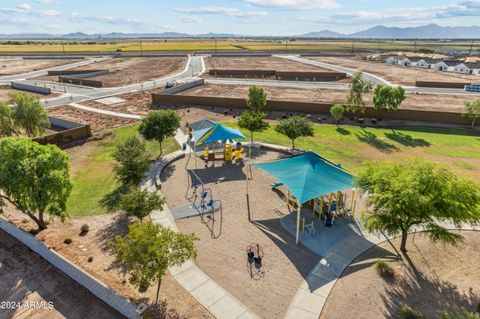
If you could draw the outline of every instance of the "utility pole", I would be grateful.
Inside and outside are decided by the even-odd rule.
[[[285,40],[285,52],[288,53],[288,40],[289,39]]]
[[[416,52],[417,38],[415,38],[413,50],[413,53],[417,53]]]
[[[352,46],[351,53],[353,56],[354,52],[354,46],[355,40],[356,39],[352,38]]]
[[[470,48],[469,52],[469,56],[471,56],[472,51],[473,47],[473,41],[472,39]]]
[[[62,38],[61,41],[61,42],[63,54],[64,56],[66,54],[65,51],[63,40]]]
[[[140,38],[140,42],[141,54],[143,57],[143,45],[142,38]]]

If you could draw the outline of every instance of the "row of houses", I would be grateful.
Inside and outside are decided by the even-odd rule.
[[[457,60],[448,60],[428,58],[419,58],[405,57],[391,56],[386,59],[386,63],[396,65],[400,65],[406,67],[415,67],[429,69],[434,69],[439,71],[450,72],[455,72],[465,74],[480,75],[480,63],[473,63],[465,62]]]

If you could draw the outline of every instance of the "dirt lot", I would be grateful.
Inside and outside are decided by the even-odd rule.
[[[9,75],[20,74],[49,68],[75,62],[71,60],[65,60],[61,59],[55,60],[54,59],[50,60],[38,59],[40,60],[24,60],[20,58],[16,57],[0,57],[0,76]]]
[[[463,308],[473,312],[477,311],[480,300],[480,274],[478,270],[478,260],[480,260],[480,232],[461,232],[466,241],[455,247],[433,244],[425,237],[417,234],[413,243],[411,236],[407,246],[409,259],[400,259],[389,243],[384,243],[366,252],[357,258],[345,271],[337,282],[328,298],[320,318],[353,318],[364,319],[397,318],[398,309],[403,305],[407,305],[423,312],[427,318],[437,318],[437,312],[445,309],[456,312]],[[396,271],[395,280],[386,280],[379,276],[374,266],[377,259],[386,259]],[[395,239],[393,243],[395,247],[399,248],[399,239]]]
[[[241,69],[239,70],[248,69],[266,70],[287,71],[326,71],[331,72],[331,70],[304,64],[276,57],[205,57],[205,63],[207,70],[214,69]]]
[[[267,98],[274,100],[281,100],[326,103],[346,103],[346,99],[347,91],[343,90],[309,89],[294,88],[274,87],[265,86],[264,89],[267,93]],[[463,110],[465,101],[476,101],[479,97],[470,95],[444,95],[418,94],[407,94],[407,98],[401,106],[401,108],[410,109],[433,110],[459,112]],[[210,96],[227,97],[246,98],[248,94],[248,90],[249,86],[239,85],[228,85],[206,84],[206,85],[194,88],[180,93],[187,95]],[[372,93],[365,97],[365,101],[371,101]]]
[[[60,94],[54,93],[53,93],[46,95],[39,94],[22,91],[13,89],[11,89],[8,87],[0,87],[0,102],[4,101],[8,101],[10,97],[9,98],[9,93],[13,92],[17,93],[27,93],[25,94],[36,96],[40,98],[41,99],[48,98],[52,98],[57,96]]]
[[[93,135],[99,132],[134,123],[136,122],[135,120],[125,119],[90,112],[81,110],[68,106],[60,106],[56,107],[47,108],[47,112],[49,115],[83,124],[90,124]]]
[[[110,74],[88,78],[90,80],[94,80],[103,81],[103,87],[116,87],[139,83],[167,76],[181,71],[185,66],[187,59],[186,57],[169,57],[165,58],[116,58],[94,63],[84,66],[72,69],[73,70],[87,70],[110,69]],[[58,76],[43,76],[41,77],[36,77],[37,80],[58,81]]]
[[[156,294],[156,285],[152,286],[142,293],[128,282],[128,277],[121,268],[115,266],[113,257],[110,252],[108,245],[116,235],[120,235],[127,232],[129,221],[125,214],[119,213],[68,219],[64,224],[57,220],[49,224],[49,228],[36,236],[43,241],[50,247],[115,290],[138,303],[147,298],[154,301]],[[168,274],[163,277],[160,295],[160,300],[167,300],[169,307],[176,309],[179,314],[187,318],[212,318],[211,314],[206,310]],[[10,208],[6,215],[7,219],[27,230],[35,227],[33,223],[22,214],[14,211]],[[85,235],[80,235],[80,229],[82,224],[88,224],[91,230]],[[69,245],[62,243],[66,237],[73,238],[73,243]],[[88,257],[93,257],[93,262],[88,262]],[[86,317],[93,318],[98,318],[93,315]],[[89,308],[85,306],[83,310]]]
[[[202,270],[261,318],[283,318],[293,297],[302,281],[320,257],[301,246],[296,246],[294,237],[287,233],[280,224],[280,218],[288,213],[285,202],[279,196],[286,196],[284,190],[272,191],[270,185],[275,179],[258,169],[252,168],[253,180],[249,181],[250,200],[248,207],[245,192],[246,183],[245,178],[246,168],[239,164],[230,164],[224,165],[222,161],[216,161],[214,167],[205,168],[199,159],[198,168],[195,172],[213,193],[214,199],[222,201],[223,211],[215,213],[215,222],[207,221],[206,225],[201,222],[200,216],[176,221],[180,230],[185,233],[195,233],[200,239],[196,245],[199,251],[196,263]],[[184,198],[188,187],[185,168],[188,157],[172,164],[162,173],[162,191],[171,209],[189,202]],[[264,276],[250,277],[246,260],[246,247],[252,243],[259,243],[264,252],[263,265]],[[255,154],[254,162],[260,162],[276,159],[282,156],[277,152],[262,152]],[[195,166],[193,158],[189,162],[188,167],[193,170]],[[253,222],[247,219],[249,206]]]
[[[41,305],[40,309],[4,309],[0,311],[0,318],[27,318],[46,319],[69,318],[124,318],[122,316],[98,299],[85,289],[66,276],[18,241],[4,232],[0,230],[0,300],[20,303],[35,302]],[[49,302],[53,302],[53,309],[49,309]]]
[[[126,100],[126,102],[111,105],[107,105],[102,103],[97,102],[93,100],[82,102],[82,105],[84,105],[100,109],[119,112],[133,114],[142,115],[146,115],[150,109],[152,102],[151,93],[158,93],[161,89],[156,89],[150,90],[141,91],[114,96]]]
[[[445,72],[411,67],[404,67],[392,65],[385,63],[368,62],[353,58],[325,57],[309,57],[308,59],[342,66],[360,70],[377,75],[395,84],[413,86],[417,80],[426,81],[462,82],[480,82],[480,77],[473,75],[466,75],[449,72]]]

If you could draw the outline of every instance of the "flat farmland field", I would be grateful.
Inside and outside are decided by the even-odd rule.
[[[287,42],[283,40],[245,39],[187,39],[171,39],[143,40],[141,45],[139,40],[82,41],[74,40],[63,40],[63,46],[60,40],[16,41],[6,41],[0,42],[0,52],[6,53],[37,52],[41,53],[84,52],[120,52],[149,51],[197,51],[206,50],[211,51],[215,50],[222,51],[329,51],[352,52],[352,45],[355,52],[361,52],[369,50],[389,50],[412,51],[414,46],[414,40],[354,40],[349,39],[341,40],[327,40],[323,39],[317,40],[292,39]],[[424,41],[418,40],[416,46],[416,50],[425,49],[433,50],[446,49],[469,50],[472,43],[464,41],[447,42],[437,41]],[[473,50],[480,50],[480,42],[473,42]]]

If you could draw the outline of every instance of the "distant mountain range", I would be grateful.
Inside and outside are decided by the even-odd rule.
[[[434,24],[429,24],[423,26],[402,28],[396,27],[375,26],[366,30],[349,34],[343,34],[329,30],[325,30],[293,36],[282,36],[285,37],[312,38],[350,38],[393,39],[480,39],[480,26],[458,27],[441,26]],[[152,33],[120,33],[116,32],[105,34],[87,34],[80,32],[75,33],[61,34],[26,33],[22,34],[0,34],[0,39],[77,39],[81,40],[92,39],[127,39],[150,38],[243,38],[252,36],[226,33],[191,34],[174,32]],[[275,38],[282,38],[280,35]],[[266,36],[257,38],[265,38]]]

